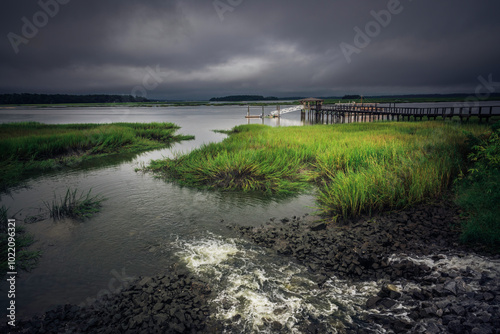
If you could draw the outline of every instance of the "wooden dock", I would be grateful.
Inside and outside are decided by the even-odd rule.
[[[247,107],[248,108],[247,111],[247,115],[244,117],[248,119],[259,118],[264,118],[264,106],[262,106],[262,111],[260,115],[252,115],[250,114],[250,110],[251,108],[249,104]]]
[[[462,121],[466,121],[473,117],[477,117],[481,121],[485,120],[487,123],[492,116],[500,116],[500,106],[476,106],[466,107],[440,106],[424,108],[410,107],[380,106],[377,104],[341,104],[326,105],[316,104],[302,110],[302,117],[304,120],[307,113],[309,119],[319,122],[327,122],[338,123],[361,122],[367,121],[386,120],[396,121],[405,120],[421,120],[425,118],[429,120],[444,119],[442,120],[451,119],[457,117]]]

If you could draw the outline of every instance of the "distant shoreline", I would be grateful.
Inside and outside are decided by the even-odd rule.
[[[111,103],[83,103],[39,104],[0,104],[0,109],[13,109],[17,107],[42,108],[60,108],[83,107],[124,107],[128,108],[147,107],[172,107],[195,106],[263,106],[288,105],[298,105],[299,101],[256,101],[222,102],[198,101],[174,102],[133,102]],[[372,103],[398,103],[396,104],[409,103],[458,102],[466,102],[466,98],[461,97],[453,98],[454,97],[446,98],[373,98],[372,99],[366,98],[362,101],[358,99],[353,100],[331,99],[326,99],[323,103],[329,104],[341,102]],[[500,102],[500,97],[491,97],[488,99],[481,100],[481,102]]]

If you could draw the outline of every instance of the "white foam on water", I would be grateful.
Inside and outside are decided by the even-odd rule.
[[[374,295],[380,289],[380,285],[375,282],[360,283],[355,285],[346,281],[334,279],[327,281],[321,289],[313,282],[305,267],[292,262],[283,262],[282,258],[272,257],[268,251],[237,239],[223,239],[212,235],[204,239],[177,243],[180,248],[179,256],[184,260],[188,268],[197,274],[211,279],[212,289],[218,293],[212,303],[217,310],[216,318],[231,327],[228,332],[238,330],[243,333],[272,333],[272,327],[278,323],[287,333],[301,333],[304,325],[311,321],[326,324],[329,332],[335,333],[337,329],[353,323],[353,318],[364,312],[363,307],[368,297]]]
[[[223,266],[225,261],[239,252],[239,249],[234,244],[230,243],[221,244],[213,241],[215,240],[203,240],[193,244],[185,244],[183,257],[187,264],[187,267],[196,272],[210,273],[216,276],[220,279],[222,275],[221,269],[216,268]]]
[[[439,273],[441,272],[458,271],[468,269],[478,274],[485,272],[490,272],[500,277],[500,260],[486,258],[478,255],[466,254],[447,255],[441,254],[432,257],[426,256],[419,257],[417,256],[409,256],[399,254],[401,255],[392,255],[389,259],[389,263],[398,262],[404,260],[408,260],[419,265],[426,265],[434,271]]]
[[[354,283],[332,277],[320,289],[305,267],[282,257],[276,256],[270,251],[238,239],[225,239],[212,235],[202,239],[176,242],[180,250],[178,254],[190,270],[199,275],[208,278],[216,295],[211,304],[217,312],[214,317],[226,326],[225,332],[260,333],[284,332],[291,333],[303,333],[310,322],[326,326],[328,333],[342,332],[345,327],[352,329],[360,316],[368,314],[383,314],[410,322],[405,306],[399,302],[389,310],[372,309],[367,311],[364,306],[368,298],[377,294],[383,284],[377,281]],[[390,263],[407,260],[430,267],[436,273],[467,268],[481,275],[484,271],[500,275],[500,261],[473,255],[457,254],[426,257],[396,255],[390,256]],[[402,292],[412,288],[413,283],[405,282],[395,286]],[[384,329],[375,323],[369,328],[376,333],[385,333]]]

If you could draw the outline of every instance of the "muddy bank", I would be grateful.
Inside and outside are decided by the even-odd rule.
[[[457,210],[451,202],[443,201],[435,204],[422,205],[408,210],[371,217],[363,217],[353,221],[336,223],[315,222],[305,217],[269,221],[261,227],[233,227],[245,237],[260,245],[274,249],[277,253],[293,257],[317,274],[319,286],[332,277],[346,278],[354,281],[377,280],[380,285],[379,293],[369,298],[366,303],[367,314],[364,320],[369,323],[376,323],[391,332],[401,333],[412,332],[439,333],[500,333],[500,256],[482,256],[459,245],[457,227],[460,222]]]

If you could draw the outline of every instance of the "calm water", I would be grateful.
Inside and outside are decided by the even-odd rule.
[[[314,287],[305,268],[237,238],[225,226],[229,223],[258,226],[272,217],[282,218],[314,213],[315,202],[311,193],[281,200],[252,195],[203,191],[181,187],[134,170],[148,161],[187,152],[205,143],[220,141],[226,136],[212,131],[216,129],[229,129],[239,124],[262,123],[274,126],[302,125],[299,112],[292,112],[279,119],[244,119],[247,109],[243,107],[201,107],[151,108],[102,108],[0,109],[0,122],[36,121],[46,123],[172,122],[182,126],[178,133],[195,135],[197,139],[176,144],[171,148],[139,154],[106,158],[75,169],[56,172],[30,180],[27,188],[14,189],[8,194],[1,194],[1,204],[10,208],[9,213],[20,212],[16,217],[20,221],[30,215],[37,214],[45,201],[64,194],[68,187],[100,194],[107,198],[100,213],[84,222],[45,220],[26,226],[38,241],[32,247],[43,252],[40,262],[32,272],[18,275],[16,291],[17,316],[24,317],[42,312],[56,305],[89,303],[101,294],[116,290],[132,277],[152,275],[162,272],[173,263],[183,263],[198,274],[213,278],[219,294],[214,304],[223,299],[232,303],[231,314],[221,312],[217,317],[225,319],[240,313],[242,325],[247,333],[262,331],[262,317],[274,317],[292,331],[305,319],[327,315],[330,323],[354,321],[368,293],[376,290],[375,282],[354,286],[342,281],[331,281],[328,289],[320,291]],[[260,114],[262,108],[251,108],[251,114]],[[7,295],[4,281],[0,294]],[[265,113],[269,114],[274,108],[266,108]]]

